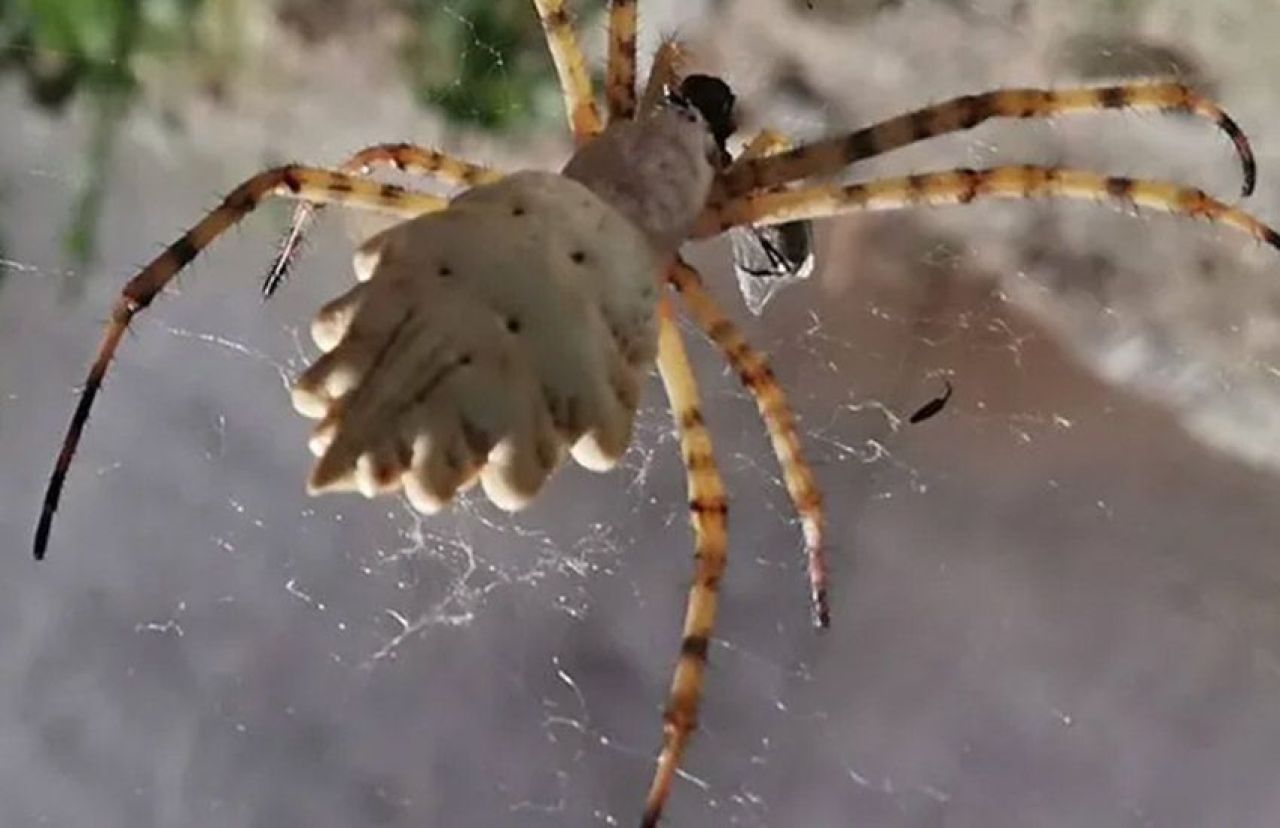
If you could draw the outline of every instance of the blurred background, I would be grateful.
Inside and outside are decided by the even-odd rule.
[[[625,465],[605,477],[566,467],[529,511],[509,517],[473,496],[447,515],[422,520],[398,500],[304,496],[307,423],[293,413],[284,388],[310,357],[309,316],[349,284],[352,245],[376,226],[331,212],[322,219],[293,278],[270,304],[257,291],[290,210],[266,207],[201,258],[137,324],[110,376],[69,481],[47,563],[30,561],[29,543],[46,477],[111,300],[131,274],[247,175],[284,159],[329,164],[373,141],[412,140],[505,168],[560,166],[570,153],[558,91],[532,6],[523,0],[3,0],[0,4],[0,691],[0,824],[7,826],[582,826],[635,824],[651,773],[690,568],[683,474],[655,376]],[[1034,202],[909,211],[826,221],[818,231],[818,272],[752,317],[738,296],[724,239],[689,252],[790,390],[830,511],[835,623],[824,635],[810,630],[799,532],[752,403],[697,330],[687,328],[732,504],[730,562],[699,732],[667,813],[674,826],[1270,826],[1280,819],[1280,478],[1280,255],[1226,229],[1101,205]],[[1247,208],[1280,223],[1279,7],[1264,0],[843,0],[643,1],[642,54],[671,33],[689,43],[693,68],[725,75],[739,93],[746,128],[770,124],[802,137],[831,134],[955,95],[995,88],[1177,75],[1219,99],[1255,141],[1261,180]],[[1205,122],[1173,116],[1106,114],[984,126],[860,165],[856,177],[1009,162],[1059,163],[1190,182],[1234,203],[1240,176],[1228,142]],[[601,3],[581,5],[579,27],[596,68],[605,41]],[[916,426],[903,421],[947,382],[956,393],[941,415]]]

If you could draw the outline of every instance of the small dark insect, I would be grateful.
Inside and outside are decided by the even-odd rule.
[[[944,378],[945,388],[943,394],[934,398],[921,407],[909,417],[909,423],[916,424],[923,422],[935,416],[943,410],[951,398],[953,391],[953,387],[950,381]]]

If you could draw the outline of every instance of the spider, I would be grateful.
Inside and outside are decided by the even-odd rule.
[[[696,722],[727,546],[727,501],[673,306],[678,296],[698,327],[721,350],[758,406],[801,526],[815,624],[830,625],[821,495],[802,453],[794,415],[764,356],[750,346],[680,254],[681,245],[739,228],[772,226],[862,211],[1040,196],[1113,201],[1226,224],[1280,249],[1280,233],[1247,214],[1189,186],[1048,166],[955,169],[848,183],[814,183],[862,160],[937,135],[969,129],[992,118],[1035,118],[1119,108],[1188,113],[1210,120],[1232,140],[1243,167],[1245,196],[1254,189],[1255,165],[1247,138],[1222,108],[1180,83],[1152,81],[1066,89],[1006,89],[954,98],[837,137],[792,147],[777,133],[762,132],[734,159],[724,145],[734,131],[732,91],[709,75],[681,75],[678,45],[661,45],[643,89],[636,87],[637,0],[610,2],[604,123],[564,0],[534,0],[562,88],[576,150],[561,173],[501,173],[437,151],[403,143],[366,147],[337,170],[291,164],[270,169],[248,179],[127,283],[116,302],[50,477],[35,538],[35,557],[43,558],[64,482],[105,373],[131,321],[202,250],[270,197],[301,201],[296,225],[263,291],[278,288],[310,213],[326,202],[388,214],[403,221],[361,245],[355,260],[358,284],[320,310],[311,330],[323,353],[298,379],[292,398],[302,414],[320,419],[310,443],[318,458],[308,485],[312,492],[354,488],[370,496],[403,488],[414,506],[429,513],[445,506],[458,490],[479,481],[496,504],[512,510],[528,503],[567,451],[589,469],[610,468],[628,445],[641,374],[656,363],[671,406],[686,472],[694,547],[694,571],[658,758],[640,824],[657,825]],[[466,189],[454,200],[373,180],[367,176],[379,164],[438,178]],[[912,419],[930,417],[947,401],[941,398]]]

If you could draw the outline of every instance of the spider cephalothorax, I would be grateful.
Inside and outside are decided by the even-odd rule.
[[[813,265],[807,220],[858,211],[1039,196],[1118,202],[1208,219],[1280,248],[1280,233],[1202,191],[1175,184],[1042,165],[946,170],[849,183],[813,183],[860,161],[933,136],[968,129],[992,118],[1033,118],[1117,108],[1190,113],[1213,122],[1231,138],[1242,162],[1246,196],[1253,189],[1254,160],[1244,133],[1216,104],[1180,83],[1155,81],[1102,87],[1000,90],[948,100],[838,137],[793,147],[779,133],[761,132],[733,158],[726,144],[735,130],[733,92],[718,78],[698,74],[679,79],[675,44],[663,44],[642,95],[636,87],[636,0],[611,1],[606,129],[563,0],[534,0],[560,79],[577,150],[561,173],[504,173],[408,143],[380,144],[357,152],[338,171],[288,164],[249,178],[126,284],[113,310],[50,478],[35,536],[35,557],[43,557],[64,482],[103,378],[130,323],[199,252],[270,197],[302,201],[289,239],[263,288],[267,296],[280,285],[307,220],[319,203],[387,213],[404,221],[365,243],[356,256],[357,286],[321,309],[312,330],[322,354],[299,378],[292,397],[302,414],[320,419],[310,444],[319,457],[308,485],[314,492],[352,487],[370,495],[402,489],[423,512],[439,509],[461,488],[478,481],[497,504],[516,509],[531,499],[566,450],[588,468],[608,469],[626,448],[643,374],[656,363],[669,399],[687,475],[695,551],[693,575],[656,769],[641,824],[657,824],[696,721],[727,548],[727,501],[673,307],[677,294],[699,328],[719,347],[758,406],[803,533],[813,615],[819,626],[829,625],[823,508],[813,473],[804,460],[794,416],[763,355],[750,346],[679,253],[682,242],[731,233],[755,232],[735,254],[750,279],[798,278]],[[467,190],[454,200],[369,179],[376,164],[440,179]],[[913,422],[936,414],[951,394],[947,393],[912,416]]]

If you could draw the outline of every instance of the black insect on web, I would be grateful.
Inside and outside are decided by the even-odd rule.
[[[909,423],[916,424],[923,422],[935,416],[942,411],[950,400],[954,390],[950,381],[944,378],[945,388],[942,394],[930,400],[913,413],[909,418]]]

